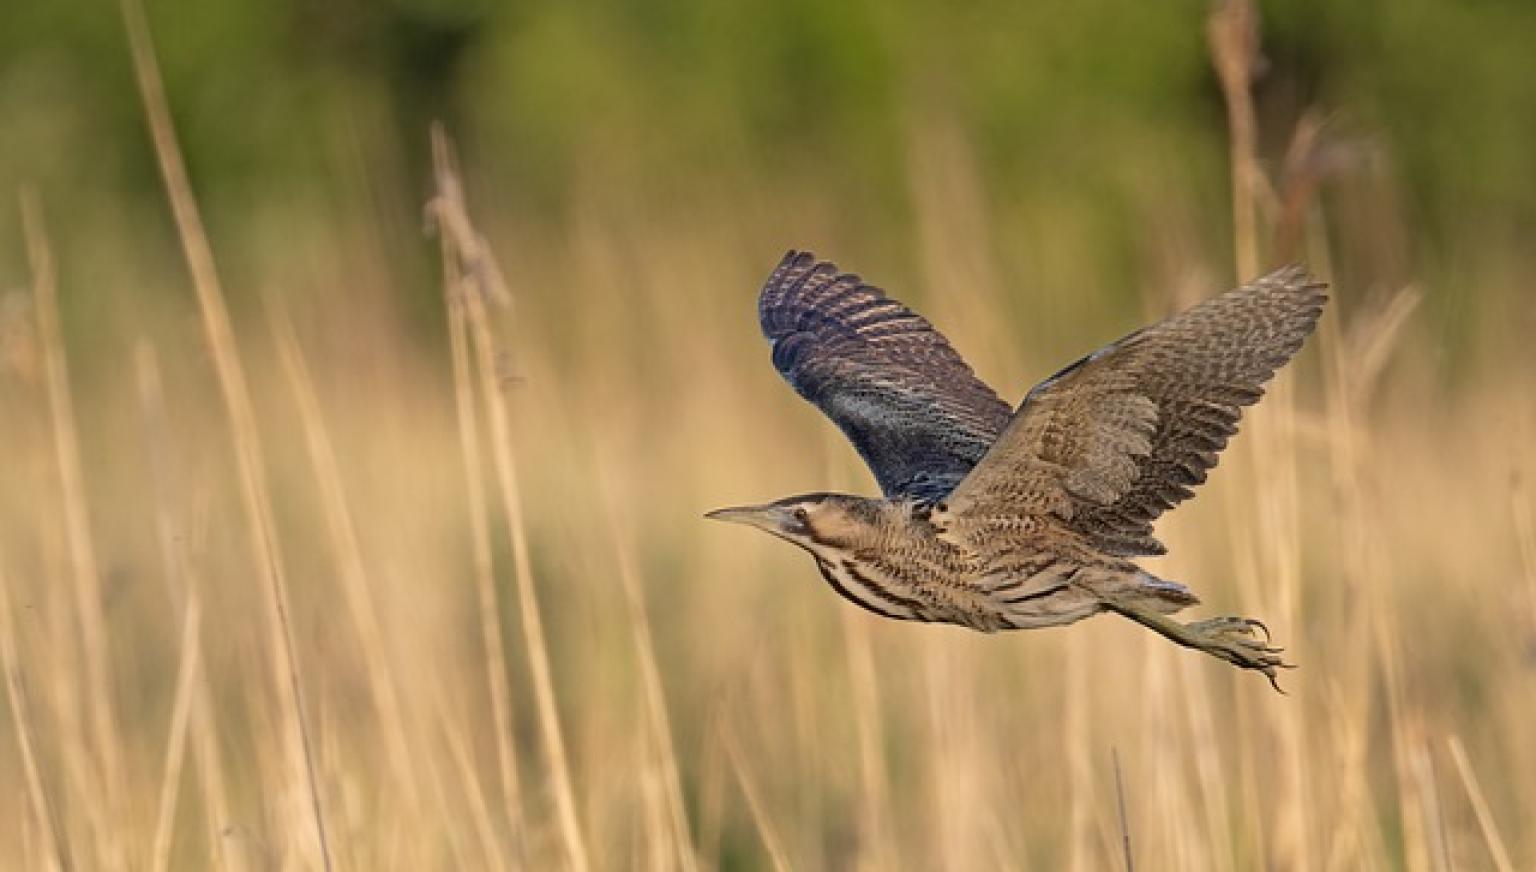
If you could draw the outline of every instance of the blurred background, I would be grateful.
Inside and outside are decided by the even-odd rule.
[[[1536,495],[1536,301],[1536,5],[1513,2],[1022,3],[386,0],[110,4],[57,0],[0,8],[0,648],[7,680],[0,748],[0,864],[8,868],[1104,869],[1342,869],[1531,868],[1536,862]],[[1264,682],[1107,617],[1064,629],[986,637],[954,628],[881,623],[832,595],[803,554],[763,536],[701,521],[704,510],[818,489],[875,490],[842,436],[778,380],[756,327],[755,290],[791,246],[834,259],[927,314],[1007,400],[1080,354],[1286,259],[1305,259],[1335,290],[1319,334],[1254,415],[1201,496],[1158,528],[1172,554],[1148,565],[1195,588],[1209,612],[1261,616],[1299,665],[1276,696]]]

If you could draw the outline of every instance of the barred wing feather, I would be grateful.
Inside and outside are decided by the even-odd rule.
[[[871,469],[886,496],[937,500],[949,492],[977,464],[1012,416],[1008,405],[986,386],[929,322],[860,279],[807,252],[789,251],[768,280],[758,300],[761,328],[772,346],[772,362],[790,385],[842,429]]]

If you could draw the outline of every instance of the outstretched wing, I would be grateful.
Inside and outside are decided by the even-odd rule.
[[[1263,385],[1295,354],[1314,327],[1326,301],[1325,287],[1296,265],[1279,270],[1126,337],[1082,359],[1033,389],[997,443],[950,497],[948,510],[959,517],[1004,523],[1024,517],[1047,517],[1085,536],[1097,548],[1117,555],[1160,554],[1166,549],[1152,536],[1152,521],[1189,496],[1217,462],[1217,456],[1237,430],[1241,410],[1261,398]]]
[[[772,347],[773,364],[799,394],[819,408],[843,430],[871,469],[886,496],[937,499],[948,493],[972,468],[1009,422],[1010,408],[972,370],[928,322],[874,287],[807,252],[789,251],[768,280],[759,298],[760,323]]]

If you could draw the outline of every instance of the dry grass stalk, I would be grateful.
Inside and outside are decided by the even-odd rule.
[[[1394,576],[1389,553],[1378,532],[1379,520],[1372,495],[1379,485],[1371,461],[1376,435],[1371,432],[1364,413],[1370,406],[1378,379],[1420,297],[1414,290],[1403,289],[1373,311],[1356,314],[1347,326],[1339,316],[1322,319],[1319,342],[1323,353],[1327,444],[1340,534],[1343,576],[1348,580],[1360,628],[1346,639],[1347,652],[1337,657],[1334,734],[1341,764],[1335,771],[1339,785],[1328,855],[1328,868],[1348,868],[1385,851],[1370,808],[1363,798],[1370,795],[1367,755],[1372,743],[1368,730],[1374,693],[1372,664],[1379,668],[1386,698],[1400,803],[1404,811],[1419,800],[1403,750],[1415,741],[1407,709],[1393,604],[1386,594]],[[1419,815],[1404,813],[1403,846],[1413,866],[1425,865],[1427,854]],[[1326,272],[1328,250],[1319,242],[1325,234],[1320,220],[1314,220],[1312,250]]]
[[[1205,839],[1212,864],[1216,868],[1235,865],[1237,861],[1236,846],[1233,841],[1229,808],[1229,793],[1222,767],[1219,736],[1212,713],[1213,705],[1205,678],[1204,665],[1190,659],[1185,662],[1182,672],[1187,696],[1188,741],[1192,749],[1207,830]]]
[[[290,319],[279,297],[269,297],[269,323],[281,363],[299,409],[315,480],[319,490],[330,541],[338,567],[348,611],[359,638],[367,666],[367,678],[377,711],[395,784],[403,793],[407,810],[413,817],[424,810],[414,766],[406,715],[402,705],[389,652],[364,563],[353,514],[347,500],[335,451],[332,445],[319,400]]]
[[[1511,481],[1509,492],[1510,512],[1518,545],[1530,608],[1529,621],[1536,626],[1536,525],[1530,503],[1530,494],[1526,486],[1524,476],[1517,471]]]
[[[755,826],[776,872],[788,872],[794,868],[783,846],[783,842],[760,793],[755,780],[747,767],[734,731],[722,720],[719,724],[719,736],[731,768],[735,773]]]
[[[1134,858],[1125,797],[1125,792],[1119,759],[1118,750],[1111,748],[1111,756],[1116,796],[1117,819],[1119,826],[1120,840],[1126,872],[1134,872]]]
[[[927,634],[919,641],[924,647],[923,678],[926,703],[925,770],[924,774],[929,802],[927,810],[935,831],[933,864],[949,868],[974,868],[979,864],[980,820],[982,810],[976,796],[978,778],[974,748],[975,711],[968,693],[969,664],[961,662],[959,648],[937,634]],[[807,672],[813,675],[819,665]]]
[[[872,657],[867,620],[862,616],[843,609],[841,620],[853,691],[851,702],[856,724],[863,794],[861,798],[862,828],[860,849],[862,866],[875,869],[893,868],[896,864],[893,832],[890,825],[892,815],[889,779],[885,762],[885,742],[877,674]]]
[[[1453,735],[1447,738],[1447,746],[1472,806],[1486,846],[1496,869],[1500,872],[1513,872],[1514,868],[1510,856],[1459,736]]]
[[[485,297],[510,299],[510,295],[499,282],[500,275],[469,218],[445,133],[436,127],[433,138],[434,162],[438,187],[432,210],[442,232],[454,240],[459,258],[475,282],[457,295],[466,308],[483,400],[491,429],[491,450],[513,553],[513,566],[536,705],[561,835],[570,867],[581,872],[590,866],[575,806],[575,795],[571,780],[533,574],[512,445],[510,414],[498,374],[495,342],[485,305]]]
[[[121,7],[149,129],[197,296],[230,422],[254,558],[267,587],[271,639],[268,652],[283,708],[282,720],[291,779],[308,799],[309,813],[306,818],[317,863],[329,871],[332,864],[297,655],[289,620],[290,611],[285,574],[274,528],[271,502],[266,490],[263,454],[258,430],[214,260],[180,152],[142,5],[136,0],[123,0]]]
[[[58,815],[57,805],[42,775],[37,755],[37,737],[26,686],[16,645],[17,631],[11,610],[9,583],[0,554],[0,666],[4,667],[10,711],[24,771],[27,796],[35,817],[48,838],[48,848],[54,868],[67,872],[73,867],[66,834]]]
[[[635,761],[638,802],[634,803],[635,830],[644,835],[633,840],[630,852],[630,868],[638,869],[643,867],[657,872],[667,872],[675,866],[678,854],[668,819],[668,806],[659,757],[650,729],[636,730],[632,739],[630,752]],[[648,720],[642,706],[641,718]]]
[[[1066,641],[1065,690],[1062,737],[1070,800],[1068,817],[1069,827],[1069,872],[1087,872],[1100,866],[1092,846],[1096,820],[1093,811],[1096,805],[1093,775],[1093,759],[1094,720],[1090,717],[1088,691],[1088,662],[1093,648],[1081,634],[1074,634]]]
[[[1412,766],[1422,798],[1421,809],[1424,816],[1423,827],[1429,841],[1431,865],[1438,872],[1448,872],[1452,869],[1450,839],[1446,828],[1438,783],[1433,761],[1427,742],[1414,747],[1412,754]]]
[[[85,663],[85,687],[88,698],[82,706],[88,713],[97,767],[95,790],[106,806],[102,839],[107,863],[120,865],[126,862],[119,834],[126,812],[122,801],[125,777],[114,701],[110,644],[102,602],[100,578],[92,539],[66,355],[59,320],[55,265],[46,234],[40,205],[33,195],[22,194],[21,209],[29,263],[33,276],[34,303],[52,421],[53,449],[62,491],[74,602]]]
[[[467,495],[475,589],[495,738],[498,769],[502,790],[502,807],[516,856],[521,856],[525,832],[516,755],[512,742],[513,731],[507,653],[500,620],[500,607],[494,578],[483,461],[464,306],[461,295],[468,292],[463,284],[456,241],[446,232],[439,235],[449,332],[456,412]]]
[[[705,730],[697,757],[698,775],[698,788],[696,840],[699,855],[708,868],[711,864],[718,869],[727,808],[728,761],[723,759],[726,753],[717,730]]]
[[[184,543],[184,523],[173,504],[172,470],[167,455],[171,437],[158,358],[151,342],[141,337],[135,349],[136,384],[153,482],[157,537],[160,557],[171,600],[181,606],[183,623],[196,596],[196,586]],[[232,819],[222,759],[219,752],[214,711],[205,670],[199,671],[194,682],[190,731],[201,784],[206,836],[215,867],[239,871],[244,869],[239,852],[226,852],[224,830]],[[196,653],[200,663],[202,640],[198,635]]]
[[[194,594],[188,599],[183,620],[184,626],[181,644],[181,661],[178,672],[155,827],[150,868],[158,872],[169,868],[177,806],[193,701],[201,673],[199,632],[200,624],[200,608]]]
[[[445,304],[447,309],[457,422],[466,487],[477,604],[485,661],[485,670],[492,709],[498,767],[502,789],[502,805],[515,856],[525,860],[525,827],[517,759],[514,747],[508,657],[501,624],[499,598],[496,587],[489,528],[489,502],[485,485],[485,465],[480,443],[480,431],[463,294],[470,292],[461,271],[459,247],[453,234],[439,233]]]
[[[466,793],[465,799],[486,864],[496,869],[523,868],[522,857],[515,864],[509,857],[501,840],[497,836],[490,805],[481,784],[473,756],[463,732],[448,715],[451,709],[443,694],[439,693],[434,709],[438,715],[439,727],[452,762]],[[442,804],[446,807],[446,796]]]
[[[1255,410],[1245,450],[1259,497],[1255,506],[1261,538],[1244,535],[1251,556],[1239,563],[1250,574],[1246,588],[1251,594],[1263,590],[1273,606],[1264,608],[1280,629],[1299,627],[1295,610],[1300,597],[1301,561],[1301,516],[1294,402],[1287,375],[1282,375],[1271,388],[1266,404]],[[1259,16],[1252,0],[1222,0],[1207,19],[1207,39],[1227,110],[1232,185],[1235,262],[1240,280],[1261,272],[1259,214],[1260,193],[1269,190],[1258,159],[1256,117],[1251,87],[1260,65]],[[1309,866],[1314,851],[1309,736],[1305,726],[1305,699],[1274,712],[1273,720],[1282,763],[1273,861],[1285,866]],[[1293,134],[1289,175],[1275,218],[1276,250],[1288,253],[1299,236],[1317,180],[1308,159],[1315,148],[1320,127],[1304,119]]]
[[[1378,378],[1420,298],[1416,291],[1404,288],[1373,312],[1359,315],[1346,331],[1337,318],[1324,325],[1323,343],[1329,366],[1327,372],[1329,446],[1342,530],[1345,538],[1344,564],[1359,593],[1365,627],[1356,640],[1362,654],[1373,647],[1385,691],[1403,827],[1404,848],[1412,864],[1423,867],[1433,861],[1432,832],[1423,825],[1431,817],[1425,805],[1431,801],[1419,776],[1415,749],[1422,745],[1422,728],[1411,708],[1402,667],[1402,653],[1391,604],[1384,593],[1393,576],[1388,556],[1377,540],[1368,465],[1373,440],[1360,412],[1369,406]],[[1351,678],[1361,686],[1351,695],[1356,719],[1368,719],[1368,673],[1360,671]],[[1365,827],[1365,818],[1348,805],[1342,807],[1341,823],[1359,831]],[[1365,664],[1370,661],[1364,656],[1346,657],[1345,662]],[[1355,795],[1365,793],[1364,784],[1350,788]],[[1365,773],[1355,770],[1354,777],[1362,781]]]
[[[655,757],[662,786],[662,800],[666,809],[673,857],[665,866],[691,872],[698,868],[685,807],[672,731],[643,592],[638,559],[619,515],[619,504],[611,482],[606,480],[607,518],[610,539],[615,545],[618,573],[623,588],[640,671],[650,738],[650,755]]]
[[[1296,618],[1300,599],[1302,539],[1298,460],[1294,426],[1294,398],[1285,379],[1273,386],[1266,400],[1270,407],[1256,413],[1247,438],[1256,486],[1255,506],[1257,522],[1245,539],[1257,531],[1263,531],[1246,543],[1253,552],[1248,587],[1263,592],[1259,599],[1264,615],[1289,634],[1304,624]],[[1270,792],[1276,795],[1277,819],[1273,826],[1272,850],[1279,866],[1300,867],[1312,863],[1313,841],[1309,765],[1312,754],[1304,721],[1310,699],[1303,697],[1288,705],[1280,700],[1266,700],[1262,717],[1270,722],[1281,777]],[[1313,685],[1297,689],[1298,696],[1311,696]]]

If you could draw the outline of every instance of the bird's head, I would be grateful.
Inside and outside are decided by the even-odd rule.
[[[762,505],[723,508],[707,513],[705,518],[743,524],[757,528],[814,552],[820,546],[847,546],[861,538],[861,534],[874,529],[878,515],[878,501],[842,494],[817,493],[790,497]]]

